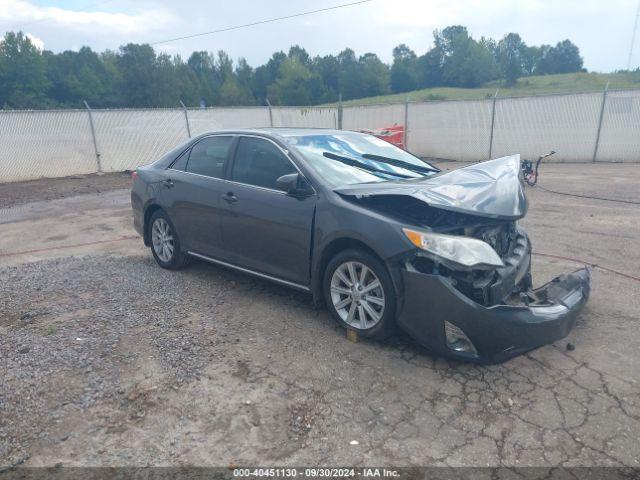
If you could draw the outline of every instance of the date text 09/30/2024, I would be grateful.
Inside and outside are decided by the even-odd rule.
[[[368,468],[364,467],[362,468],[237,468],[233,469],[233,477],[239,478],[244,477],[259,477],[294,478],[298,477],[303,478],[381,478],[385,477],[390,478],[402,476],[397,469],[379,468]]]

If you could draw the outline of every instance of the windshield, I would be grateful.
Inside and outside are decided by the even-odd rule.
[[[429,175],[431,168],[435,174],[438,170],[407,152],[385,141],[374,136],[352,132],[329,134],[288,134],[283,136],[287,143],[296,148],[305,158],[310,166],[333,187],[358,183],[387,181],[391,179],[412,178],[419,178]]]

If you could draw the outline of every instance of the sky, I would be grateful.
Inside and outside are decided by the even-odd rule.
[[[368,52],[377,53],[385,62],[390,62],[394,45],[405,43],[420,55],[433,46],[433,31],[454,24],[466,25],[474,38],[485,36],[498,39],[510,32],[518,32],[528,45],[551,44],[569,38],[580,48],[587,70],[603,72],[626,68],[634,23],[639,0],[373,0],[369,2],[335,10],[192,39],[156,45],[155,49],[187,57],[193,50],[226,51],[234,60],[244,56],[252,67],[266,62],[273,52],[299,44],[312,55],[336,54],[348,46],[359,55]],[[115,49],[126,43],[151,43],[171,38],[349,3],[355,0],[235,0],[231,1],[161,0],[0,0],[0,34],[12,30],[23,30],[41,48],[54,51],[75,50],[87,45],[96,50]],[[640,67],[640,32],[637,33],[631,67]]]

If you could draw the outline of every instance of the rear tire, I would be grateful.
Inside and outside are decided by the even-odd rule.
[[[325,301],[331,315],[341,326],[355,331],[363,337],[382,339],[386,338],[395,331],[396,295],[392,280],[384,264],[374,256],[365,251],[357,249],[350,249],[339,253],[332,258],[325,269],[323,281],[323,289]]]
[[[173,224],[166,213],[162,210],[157,210],[150,218],[148,226],[151,251],[157,263],[163,268],[172,270],[176,270],[182,268],[188,264],[191,257],[182,251],[179,237]]]

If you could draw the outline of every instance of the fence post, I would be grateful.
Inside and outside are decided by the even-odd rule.
[[[102,173],[102,168],[100,154],[98,148],[94,123],[92,111],[89,105],[86,100],[82,100],[87,110],[89,118],[90,127],[92,135],[93,142],[97,165],[97,171]]]
[[[337,112],[338,120],[338,130],[342,130],[343,118],[342,93],[339,93],[338,102],[338,114]]]
[[[184,104],[182,100],[179,101],[179,102],[183,110],[183,111],[185,118],[186,126],[189,140],[191,137],[191,133],[189,120],[188,115],[188,111],[186,105]]]
[[[494,135],[495,118],[496,106],[496,102],[499,90],[500,89],[497,89],[493,97],[492,105],[491,124],[490,136],[489,153],[488,159],[492,158],[493,141]]]
[[[410,97],[411,96],[407,95],[405,103],[404,116],[404,120],[403,141],[404,149],[409,151],[408,144],[408,130],[409,126],[408,123],[408,119],[409,101]]]
[[[607,95],[609,86],[609,82],[608,81],[603,92],[603,93],[599,118],[596,138],[592,162],[596,162],[597,158],[598,151],[602,125],[606,102]]]
[[[265,97],[266,102],[268,107],[269,118],[270,122],[270,127],[273,127],[273,121],[272,106],[268,98]]]

